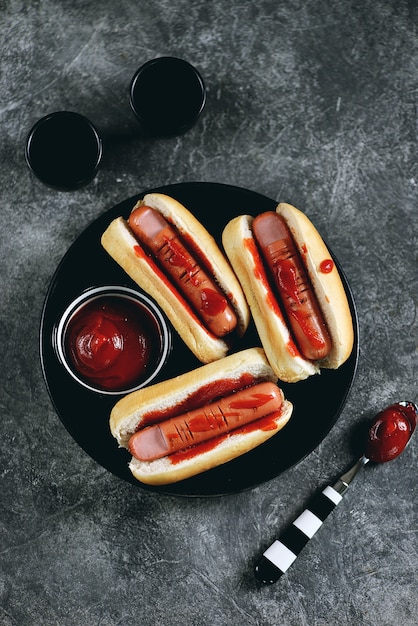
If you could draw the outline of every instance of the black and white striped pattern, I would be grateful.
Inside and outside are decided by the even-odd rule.
[[[327,486],[322,492],[317,495],[299,517],[280,536],[264,553],[255,570],[255,577],[264,584],[271,584],[277,581],[283,573],[285,573],[297,557],[303,548],[319,529],[324,521],[342,499],[342,495],[331,486]]]

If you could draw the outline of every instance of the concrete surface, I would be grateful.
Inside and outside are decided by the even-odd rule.
[[[255,560],[283,526],[293,520],[313,491],[333,479],[354,460],[350,442],[358,421],[397,400],[417,400],[417,264],[416,252],[418,171],[417,146],[418,43],[416,2],[403,0],[329,2],[260,0],[256,2],[185,0],[75,2],[6,0],[0,4],[1,62],[0,85],[0,286],[0,411],[0,626],[182,625],[193,626],[388,626],[417,624],[417,542],[416,440],[397,462],[366,470],[284,578],[272,587],[257,589],[251,572]],[[40,370],[38,343],[39,321],[45,294],[58,263],[77,236],[106,209],[150,186],[189,181],[210,181],[238,185],[295,205],[308,212],[338,257],[352,286],[360,322],[360,356],[357,376],[343,413],[327,437],[304,461],[278,477],[249,491],[218,498],[181,498],[150,493],[114,477],[85,454],[66,431],[52,407]],[[179,56],[197,65],[208,86],[208,102],[200,123],[182,137],[142,142],[127,100],[127,86],[137,67],[150,58],[167,54]],[[78,111],[91,119],[105,136],[105,162],[94,182],[79,191],[66,193],[49,190],[30,174],[23,157],[25,137],[33,123],[47,112],[65,109]]]

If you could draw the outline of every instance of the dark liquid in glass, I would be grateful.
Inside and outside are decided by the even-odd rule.
[[[26,149],[26,157],[29,165],[37,177],[46,184],[57,189],[69,190],[77,188],[90,181],[95,175],[101,155],[101,141],[94,129],[86,118],[77,114],[63,112],[49,116],[41,120],[33,128],[29,137]]]
[[[186,131],[195,123],[205,104],[205,87],[199,73],[187,62],[174,58],[161,58],[149,62],[142,67],[135,76],[132,82],[130,95],[132,108],[136,114],[145,134],[159,136],[178,134]]]

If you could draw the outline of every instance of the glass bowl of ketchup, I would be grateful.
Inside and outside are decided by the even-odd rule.
[[[161,311],[149,297],[130,288],[118,286],[103,286],[89,289],[78,296],[65,310],[56,327],[54,342],[59,359],[68,372],[79,384],[92,391],[114,395],[127,393],[148,385],[160,373],[166,362],[171,349],[171,332]]]

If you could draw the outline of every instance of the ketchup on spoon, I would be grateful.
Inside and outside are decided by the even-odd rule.
[[[406,401],[402,401],[386,408],[376,415],[369,429],[364,454],[347,472],[340,477],[334,485],[330,485],[314,497],[312,501],[298,518],[264,552],[254,569],[256,579],[263,584],[271,584],[277,581],[287,570],[297,557],[306,544],[320,528],[325,520],[341,500],[344,493],[359,470],[370,461],[377,463],[383,463],[393,460],[401,454],[409,442],[417,424],[418,407],[414,403]]]
[[[365,453],[365,456],[370,460],[377,463],[382,463],[390,461],[400,455],[408,443],[417,423],[417,411],[415,405],[410,402],[405,402],[391,405],[379,413],[374,419],[368,432],[368,436]]]

